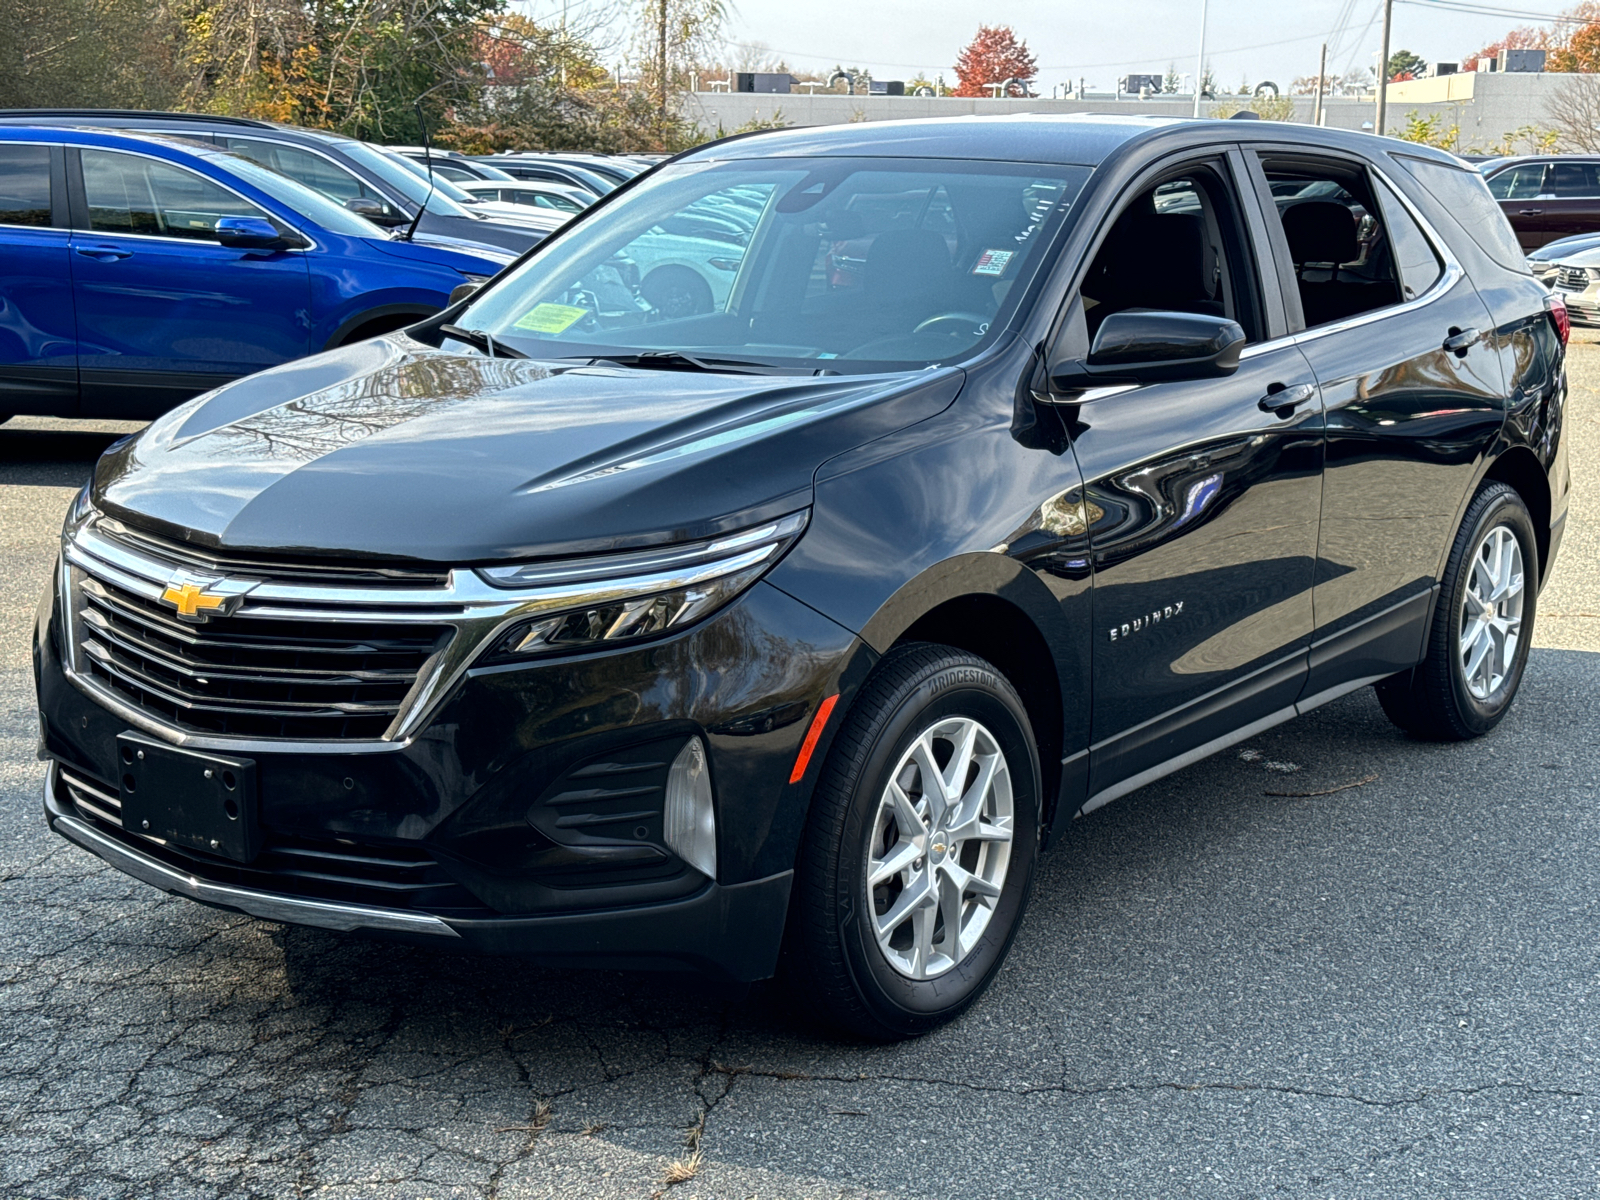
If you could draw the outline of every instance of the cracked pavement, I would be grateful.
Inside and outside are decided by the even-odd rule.
[[[1496,735],[1461,747],[1409,743],[1385,722],[1370,691],[1354,695],[1147,788],[1073,825],[1041,865],[1030,914],[995,987],[962,1022],[916,1042],[885,1048],[830,1041],[769,985],[737,994],[682,976],[548,971],[521,963],[385,945],[234,916],[159,894],[45,833],[27,633],[70,490],[120,427],[18,419],[0,429],[0,533],[10,565],[0,599],[0,1195],[22,1197],[612,1198],[1119,1197],[1569,1197],[1600,1193],[1599,970],[1600,615],[1595,491],[1600,424],[1600,347],[1575,348],[1570,430],[1578,500],[1520,700]]]

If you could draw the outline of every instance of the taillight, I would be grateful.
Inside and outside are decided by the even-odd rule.
[[[1553,293],[1546,297],[1546,305],[1551,314],[1561,343],[1564,347],[1568,344],[1571,330],[1571,321],[1569,312],[1562,296]]]

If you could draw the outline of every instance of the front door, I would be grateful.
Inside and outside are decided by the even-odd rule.
[[[1420,659],[1433,589],[1479,459],[1504,421],[1503,387],[1490,316],[1466,274],[1450,260],[1445,243],[1424,229],[1419,215],[1363,163],[1287,152],[1260,156],[1266,186],[1279,193],[1291,178],[1313,184],[1314,202],[1278,201],[1282,224],[1273,237],[1298,294],[1306,329],[1298,339],[1316,375],[1327,412],[1327,446],[1315,601],[1317,633],[1311,654],[1306,702],[1409,668]]]
[[[45,144],[0,142],[0,417],[23,413],[63,416],[76,416],[78,400],[77,350],[70,269],[63,150]]]
[[[1093,707],[1088,810],[1131,789],[1191,754],[1196,756],[1289,714],[1302,685],[1313,620],[1311,597],[1321,490],[1322,418],[1314,376],[1293,342],[1269,336],[1266,293],[1231,171],[1221,160],[1168,176],[1128,202],[1107,234],[1081,288],[1085,334],[1090,337],[1105,313],[1134,308],[1173,309],[1233,317],[1252,340],[1236,373],[1223,379],[1153,384],[1082,399],[1065,407],[1083,480],[1093,569]]]
[[[127,151],[81,149],[83,214],[76,214],[71,253],[84,415],[135,418],[153,417],[188,397],[242,375],[301,356],[310,351],[310,282],[304,255],[299,251],[240,250],[219,245],[213,231],[220,216],[270,216],[215,182],[176,165]]]

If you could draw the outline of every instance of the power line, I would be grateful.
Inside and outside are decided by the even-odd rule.
[[[1555,23],[1588,24],[1591,19],[1559,14],[1548,14],[1491,5],[1471,3],[1466,0],[1396,0],[1396,2],[1424,8],[1454,11],[1477,15],[1526,19],[1534,21],[1546,21]]]

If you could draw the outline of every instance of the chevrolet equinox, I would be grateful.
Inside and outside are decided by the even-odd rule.
[[[56,832],[158,889],[261,918],[560,963],[691,968],[746,982],[785,970],[839,1027],[881,1040],[924,1032],[969,1007],[995,974],[1022,920],[1038,854],[1063,824],[1243,738],[1367,685],[1396,724],[1418,739],[1467,739],[1492,731],[1515,696],[1567,509],[1565,309],[1536,281],[1481,178],[1445,153],[1393,140],[1276,123],[1014,116],[769,131],[708,144],[637,178],[578,216],[517,266],[424,323],[246,377],[193,400],[108,450],[70,511],[35,636],[47,819]],[[717,287],[712,304],[653,306],[629,252],[667,233]]]

